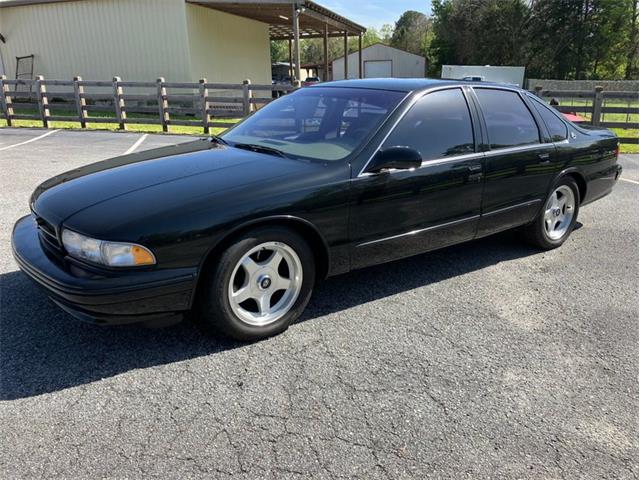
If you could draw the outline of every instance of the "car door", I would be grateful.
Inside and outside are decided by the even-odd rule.
[[[546,141],[544,132],[541,132],[532,113],[519,92],[509,89],[474,87],[475,99],[478,103],[486,136],[485,167],[485,185],[482,203],[482,215],[478,229],[478,237],[486,235],[527,223],[535,217],[547,192],[549,183],[557,169],[557,159],[554,143]]]
[[[412,255],[436,248],[470,239],[475,235],[481,207],[483,155],[476,143],[474,133],[478,128],[478,122],[462,88],[449,88],[430,92],[417,99],[382,142],[381,149],[399,146],[412,148],[421,153],[422,167],[410,170],[396,170],[371,173],[366,171],[356,172],[352,180],[350,218],[350,234],[352,242],[352,269]]]

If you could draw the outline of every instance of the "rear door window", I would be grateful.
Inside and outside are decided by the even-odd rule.
[[[539,143],[540,139],[538,127],[532,115],[519,95],[513,91],[476,88],[474,90],[478,98],[487,127],[491,149],[512,147]]]
[[[385,142],[384,147],[401,146],[407,146],[418,150],[424,160],[432,160],[457,155],[473,153],[475,149],[472,124],[469,110],[465,97],[460,89],[450,89],[430,93],[418,100],[405,115]]]

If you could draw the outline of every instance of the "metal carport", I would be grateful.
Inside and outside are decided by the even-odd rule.
[[[252,0],[187,0],[188,2],[269,24],[270,40],[289,40],[290,64],[295,65],[295,81],[300,81],[300,40],[308,38],[324,38],[324,80],[328,80],[329,65],[328,52],[328,38],[333,37],[344,37],[345,67],[345,78],[348,71],[348,36],[357,36],[359,40],[358,50],[360,59],[358,73],[359,78],[363,77],[362,66],[362,36],[366,32],[366,28],[310,0],[264,0],[260,1]]]

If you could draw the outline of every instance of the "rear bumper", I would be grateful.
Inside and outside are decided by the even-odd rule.
[[[583,206],[589,204],[610,194],[621,175],[623,167],[617,163],[602,171],[599,171],[591,175],[587,176],[587,192],[586,196],[581,203]]]
[[[183,269],[110,272],[99,275],[73,266],[68,262],[52,257],[42,246],[33,216],[29,215],[18,220],[12,233],[12,246],[14,257],[23,272],[45,289],[54,302],[65,310],[81,320],[102,324],[118,324],[131,323],[179,315],[190,308],[192,295],[196,282],[196,269]]]

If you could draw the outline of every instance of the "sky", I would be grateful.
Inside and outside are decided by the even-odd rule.
[[[378,29],[385,23],[394,25],[402,13],[408,10],[414,10],[427,14],[431,13],[431,0],[314,0],[319,4],[336,12],[337,13],[346,17],[365,27],[374,27]]]

